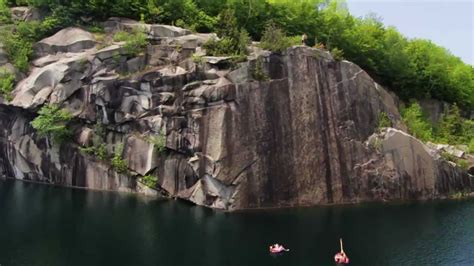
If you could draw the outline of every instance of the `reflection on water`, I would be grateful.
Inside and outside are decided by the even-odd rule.
[[[474,265],[474,200],[410,204],[374,204],[354,206],[324,207],[230,213],[218,212],[176,201],[151,200],[133,195],[76,190],[9,181],[0,183],[0,262],[1,266],[20,265],[236,265],[333,265],[332,258],[338,249],[338,239],[341,235],[345,241],[345,248],[351,259],[351,265]],[[281,256],[273,257],[268,254],[267,247],[276,241],[290,248],[290,252]]]

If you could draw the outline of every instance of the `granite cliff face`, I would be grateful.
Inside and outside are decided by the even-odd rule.
[[[150,42],[145,53],[136,56],[129,53],[122,43],[113,43],[100,50],[93,35],[76,28],[68,28],[38,43],[35,47],[37,57],[27,78],[18,83],[12,101],[0,100],[0,175],[68,186],[147,193],[155,193],[140,182],[142,176],[151,175],[159,177],[155,189],[169,196],[182,198],[200,205],[226,210],[404,199],[428,199],[444,197],[457,192],[470,192],[474,190],[474,178],[456,165],[443,160],[436,151],[407,134],[397,107],[397,99],[372,80],[367,73],[351,62],[334,60],[328,52],[301,46],[290,48],[282,54],[271,53],[254,47],[246,62],[234,63],[228,58],[206,57],[200,46],[215,35],[193,34],[183,29],[162,25],[145,25],[134,21],[115,18],[103,23],[107,31],[128,30],[139,27],[147,31]],[[30,124],[43,104],[57,104],[71,112],[75,118],[70,124],[75,134],[71,140],[60,144],[50,139],[39,137]],[[97,144],[97,139],[104,143],[108,153],[112,154],[123,144],[122,158],[127,161],[128,173],[118,174],[107,160],[102,160],[79,149]],[[379,131],[377,127],[381,112],[388,114],[393,127]],[[157,151],[152,139],[166,136],[166,152]]]

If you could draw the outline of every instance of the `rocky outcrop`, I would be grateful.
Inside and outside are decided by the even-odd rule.
[[[27,78],[17,85],[12,103],[0,105],[0,120],[3,126],[0,136],[0,173],[12,177],[71,186],[150,193],[140,181],[143,176],[157,176],[158,182],[154,188],[172,197],[179,197],[201,205],[227,210],[386,200],[440,198],[455,192],[474,189],[473,177],[455,165],[443,160],[438,153],[406,133],[397,108],[397,100],[354,63],[337,61],[326,51],[300,46],[293,47],[281,54],[271,53],[251,46],[252,53],[246,62],[234,63],[231,58],[195,56],[203,53],[201,44],[212,35],[199,36],[178,28],[160,25],[149,25],[122,19],[110,19],[104,26],[111,31],[141,27],[147,29],[150,42],[144,55],[129,55],[119,42],[97,51],[94,47],[74,49],[66,53],[51,53],[35,63],[36,67]],[[49,103],[58,104],[72,113],[76,119],[69,124],[74,133],[73,140],[61,144],[37,135],[29,124],[39,107]],[[116,154],[127,162],[128,174],[117,174],[110,161],[110,156]],[[393,127],[376,134],[381,113],[387,113]],[[85,149],[100,147],[109,155],[105,158]]]
[[[40,57],[52,54],[63,53],[75,53],[90,49],[96,46],[96,42],[94,36],[90,33],[79,28],[70,27],[62,30],[58,32],[54,35],[50,37],[46,38],[35,44],[35,54]]]
[[[33,7],[19,6],[20,7],[15,7],[11,8],[11,14],[13,19],[20,21],[26,21],[41,20],[44,16],[44,12],[42,12],[38,9]]]
[[[404,132],[392,128],[388,128],[370,137],[367,143],[369,147],[375,148],[377,156],[372,159],[365,165],[363,165],[363,172],[369,173],[368,179],[377,184],[376,188],[373,192],[383,199],[430,199],[449,195],[457,191],[462,191],[466,189],[471,192],[474,185],[474,181],[472,176],[452,162],[445,161],[441,156],[442,151],[431,148],[420,141]]]

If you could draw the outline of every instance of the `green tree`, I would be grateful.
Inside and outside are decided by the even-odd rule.
[[[276,52],[282,52],[293,45],[299,44],[298,41],[293,38],[287,37],[284,31],[275,24],[271,22],[266,27],[261,40],[261,45],[260,43],[261,48]]]
[[[460,114],[460,110],[456,104],[450,107],[448,112],[444,115],[439,123],[436,131],[438,139],[443,142],[454,144],[459,143],[459,139],[463,134],[463,121]]]
[[[422,111],[420,106],[417,102],[413,102],[409,107],[402,109],[402,112],[401,112],[403,120],[408,127],[410,133],[417,138],[422,139],[420,140],[427,141],[432,140],[432,128]]]
[[[71,136],[72,132],[67,126],[69,121],[71,121],[72,117],[72,114],[56,105],[44,105],[39,111],[37,116],[31,123],[32,127],[37,131],[40,136],[47,136],[51,137],[56,141],[60,142]]]
[[[239,58],[243,58],[248,54],[247,47],[250,42],[250,38],[248,34],[245,29],[239,29],[232,9],[224,9],[219,15],[219,25],[221,25],[220,29],[217,32],[221,40],[216,40],[212,39],[204,45],[204,49],[205,48],[208,55],[221,56],[235,56]]]

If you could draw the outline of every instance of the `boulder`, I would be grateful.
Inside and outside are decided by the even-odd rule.
[[[462,158],[464,157],[466,153],[464,150],[456,148],[456,147],[451,145],[445,144],[437,144],[429,142],[427,144],[430,148],[435,150],[441,153],[447,153],[454,156],[458,158]]]
[[[12,105],[28,109],[37,107],[43,104],[48,100],[52,103],[61,103],[83,86],[82,80],[89,73],[88,65],[83,63],[84,59],[84,55],[79,55],[75,57],[62,59],[57,62],[47,65],[41,68],[34,69],[28,78],[21,81],[16,87],[13,93],[14,97]]]
[[[103,61],[107,59],[113,58],[114,56],[118,56],[122,55],[126,53],[125,49],[123,47],[124,43],[118,43],[104,48],[96,52],[95,55],[99,60]],[[98,64],[101,64],[101,62],[98,62]]]
[[[64,53],[68,52],[75,53],[81,52],[85,50],[95,48],[96,42],[94,36],[90,33],[79,28],[69,27],[61,30],[52,36],[42,40],[34,45],[35,53],[38,57],[45,56],[49,54]]]
[[[227,57],[229,56],[224,57],[208,56],[204,56],[202,59],[207,63],[212,64],[210,65],[228,64],[232,58],[233,57]]]
[[[141,138],[134,136],[130,136],[126,142],[126,147],[124,153],[124,158],[128,164],[128,168],[137,173],[143,176],[157,166],[156,155],[156,151],[153,144],[149,141],[147,141],[143,138]]]
[[[114,17],[110,17],[107,21],[103,23],[104,30],[107,32],[120,31],[118,30],[129,31],[136,29],[145,30],[145,31],[149,31],[150,26],[141,22],[134,20],[126,18]]]
[[[178,27],[166,25],[152,24],[154,25],[150,25],[150,33],[152,37],[156,38],[173,37],[177,37],[191,34],[191,31]]]
[[[20,7],[14,7],[9,10],[11,10],[11,14],[13,19],[21,21],[25,21],[42,20],[44,16],[45,15],[41,13],[39,9],[32,7],[18,6]]]
[[[128,60],[126,64],[127,64],[127,72],[130,73],[135,73],[140,71],[145,68],[146,61],[145,57],[141,56],[140,57],[136,57]]]
[[[166,38],[161,42],[166,45],[170,45],[179,46],[180,48],[187,49],[196,49],[196,48],[201,46],[211,39],[217,39],[217,36],[214,34],[201,34],[197,33],[195,34],[191,34],[178,37],[174,37]]]

